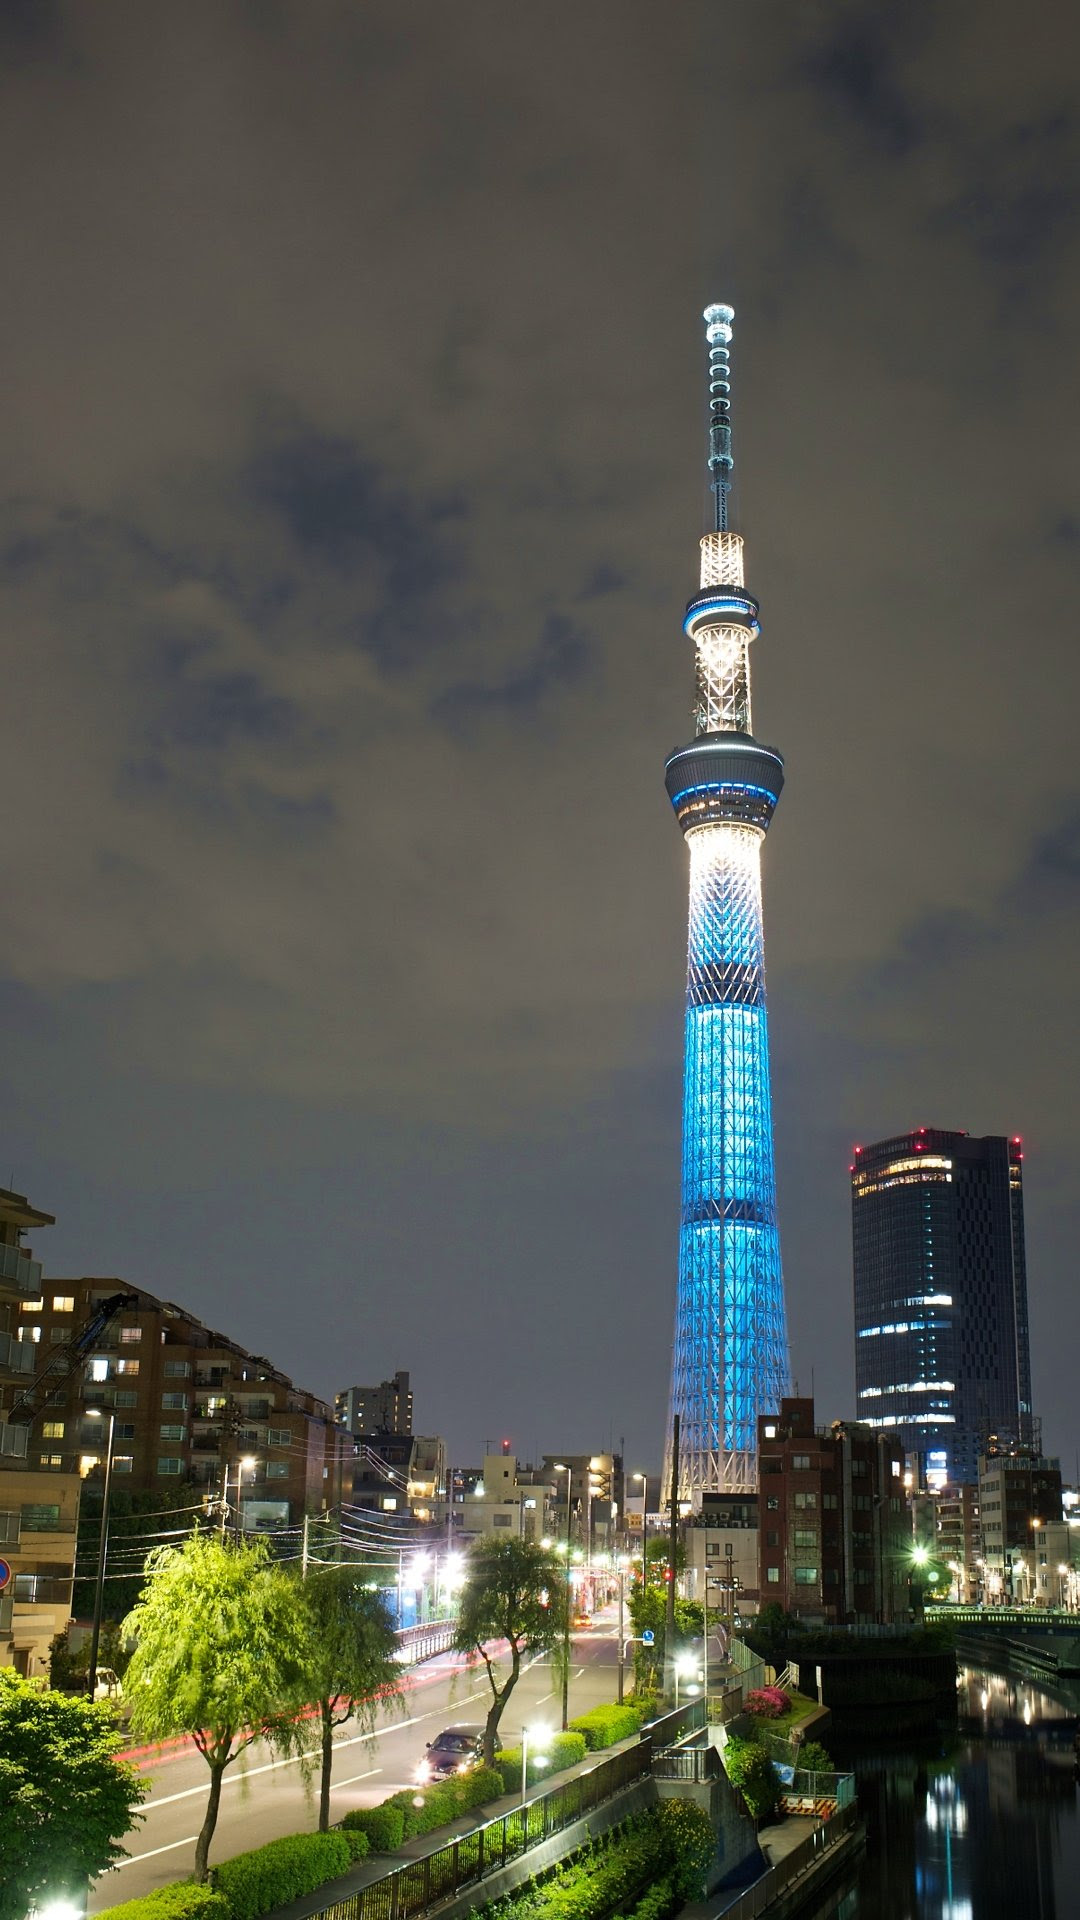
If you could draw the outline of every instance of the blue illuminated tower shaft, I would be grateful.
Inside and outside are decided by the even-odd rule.
[[[701,541],[701,589],[688,605],[684,626],[696,651],[696,738],[668,759],[664,779],[690,854],[690,900],[685,1053],[681,1235],[670,1413],[681,1416],[680,1498],[696,1508],[705,1493],[752,1491],[757,1485],[756,1422],[789,1392],[788,1351],[776,1205],[763,947],[760,852],[784,779],[782,756],[754,739],[751,729],[749,644],[759,631],[757,602],[744,589],[742,537],[728,528],[728,493],[732,466],[729,355],[732,309],[712,306],[705,315],[710,354],[710,468],[715,499],[715,529]],[[670,1472],[671,1415],[664,1485]]]

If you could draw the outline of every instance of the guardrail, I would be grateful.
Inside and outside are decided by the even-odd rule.
[[[641,1738],[650,1737],[654,1749],[671,1747],[688,1734],[703,1730],[706,1724],[706,1711],[704,1699],[699,1696],[679,1708],[661,1715],[643,1727]]]
[[[417,1664],[438,1653],[450,1650],[456,1624],[451,1620],[441,1620],[416,1625],[398,1630],[396,1636],[398,1644],[396,1658],[400,1664],[409,1665]]]
[[[345,1898],[317,1910],[310,1920],[405,1920],[475,1884],[575,1822],[650,1773],[651,1743],[646,1739],[505,1814],[488,1821],[415,1861],[408,1862]]]
[[[835,1815],[815,1830],[774,1867],[769,1868],[761,1879],[743,1893],[731,1906],[724,1909],[723,1920],[754,1920],[776,1901],[780,1895],[813,1868],[854,1830],[858,1820],[858,1808],[853,1804],[840,1808]]]
[[[718,1750],[712,1746],[668,1748],[653,1752],[652,1772],[655,1778],[685,1781],[699,1784],[717,1779],[723,1770]]]

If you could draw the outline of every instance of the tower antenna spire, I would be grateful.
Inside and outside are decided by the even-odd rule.
[[[732,337],[733,308],[725,304],[711,304],[704,311],[708,349],[709,421],[709,455],[710,484],[714,497],[714,531],[729,531],[728,502],[733,466],[731,423],[730,373],[729,350]]]

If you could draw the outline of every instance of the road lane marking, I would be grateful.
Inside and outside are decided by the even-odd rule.
[[[341,1781],[331,1781],[331,1791],[335,1791],[339,1787],[354,1783],[381,1773],[384,1769],[376,1767]]]
[[[195,1844],[199,1836],[195,1835],[182,1840],[165,1845],[136,1855],[132,1855],[125,1859],[115,1862],[111,1870],[117,1871],[142,1862],[153,1857],[178,1848]]]
[[[379,1739],[383,1734],[404,1730],[431,1718],[440,1717],[450,1709],[436,1708],[425,1714],[387,1725],[374,1735],[360,1734],[334,1742],[335,1753],[357,1744]],[[241,1784],[262,1774],[297,1764],[306,1756],[295,1755],[284,1757],[228,1775],[222,1781],[223,1788]],[[155,1797],[145,1803],[144,1812],[148,1814],[161,1807],[192,1797],[208,1793],[209,1782],[168,1795]],[[483,1697],[479,1692],[466,1696],[463,1703]],[[150,1856],[145,1853],[135,1857],[145,1858]]]

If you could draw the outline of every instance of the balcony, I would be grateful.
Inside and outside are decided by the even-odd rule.
[[[42,1263],[31,1258],[25,1250],[6,1244],[0,1244],[0,1279],[15,1282],[18,1292],[29,1299],[41,1297]]]
[[[6,1511],[0,1511],[0,1545],[4,1545],[17,1548],[20,1540],[20,1516],[18,1512]]]
[[[243,1417],[247,1422],[258,1421],[266,1421],[273,1412],[273,1403],[265,1399],[246,1402],[240,1399],[240,1409]]]
[[[15,1374],[31,1374],[34,1370],[34,1358],[38,1350],[35,1342],[17,1339],[7,1334],[0,1334],[0,1369]]]

